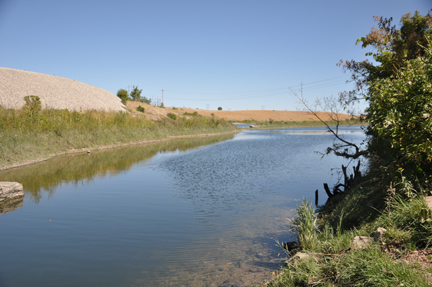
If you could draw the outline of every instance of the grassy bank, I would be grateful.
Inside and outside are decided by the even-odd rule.
[[[46,158],[51,155],[85,149],[96,149],[103,146],[115,146],[139,142],[164,139],[175,136],[204,134],[228,132],[238,130],[235,126],[228,122],[220,119],[201,117],[180,117],[175,120],[167,118],[156,121],[149,120],[144,117],[138,117],[125,113],[113,113],[93,111],[81,112],[73,112],[66,110],[42,109],[36,105],[32,106],[27,106],[20,110],[6,109],[0,108],[0,169],[8,166]]]
[[[404,170],[400,169],[394,173],[389,173],[387,169],[373,162],[367,175],[357,182],[355,186],[346,192],[333,198],[316,212],[310,203],[304,202],[297,208],[297,216],[291,225],[292,231],[298,233],[297,240],[300,246],[286,251],[290,258],[274,281],[266,283],[266,286],[431,286],[432,282],[432,225],[431,214],[424,199],[424,195],[430,194],[430,190],[418,188],[404,177]],[[353,239],[357,236],[375,237],[378,228],[386,229],[383,236],[362,248],[354,248]],[[409,199],[404,194],[415,189],[418,195]]]
[[[244,121],[237,121],[237,123],[250,124],[254,124],[255,128],[262,129],[290,128],[303,127],[318,127],[325,126],[323,122],[317,121],[257,121],[248,120]],[[335,126],[339,124],[341,126],[364,125],[364,123],[360,123],[359,119],[353,119],[351,120],[347,120],[338,122],[336,121],[325,121],[330,126]]]

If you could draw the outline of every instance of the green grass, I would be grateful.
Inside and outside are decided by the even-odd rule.
[[[267,286],[431,286],[425,275],[432,272],[431,268],[426,267],[416,263],[405,262],[397,258],[412,251],[431,247],[432,241],[432,223],[431,212],[425,212],[426,204],[422,192],[413,198],[406,197],[400,178],[388,172],[389,169],[381,166],[376,162],[372,161],[368,174],[359,181],[352,189],[341,195],[334,198],[327,204],[319,208],[319,215],[309,202],[304,201],[297,209],[297,214],[290,227],[297,235],[297,242],[301,245],[300,252],[313,254],[306,259],[288,260],[286,266],[282,268],[279,276],[273,281],[267,282]],[[382,227],[386,229],[382,242],[375,243],[364,249],[351,249],[350,245],[353,238],[359,235],[373,237],[378,227]],[[291,251],[291,257],[299,250]]]
[[[20,110],[4,109],[0,107],[0,168],[18,163],[45,158],[51,155],[77,149],[90,148],[94,149],[101,146],[118,145],[148,140],[155,140],[167,138],[171,136],[190,135],[233,131],[238,128],[228,122],[220,119],[201,117],[181,117],[176,120],[166,118],[156,121],[149,120],[144,117],[135,117],[127,113],[112,113],[95,111],[79,112],[72,112],[67,110],[41,109],[26,107]]]

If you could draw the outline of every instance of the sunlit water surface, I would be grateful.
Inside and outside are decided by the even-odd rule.
[[[248,130],[234,135],[172,141],[153,145],[138,146],[93,153],[89,155],[62,156],[43,163],[0,173],[0,181],[17,181],[24,184],[25,200],[3,210],[0,219],[0,286],[247,286],[271,277],[270,272],[278,268],[285,258],[274,240],[286,241],[294,237],[289,231],[288,219],[293,217],[295,208],[303,198],[314,200],[314,190],[320,189],[320,205],[327,199],[322,187],[323,182],[336,183],[337,175],[330,170],[348,162],[331,156],[322,157],[314,151],[322,151],[333,142],[333,137],[320,128],[304,128],[267,131]],[[365,137],[359,128],[344,128],[343,136],[358,143]]]

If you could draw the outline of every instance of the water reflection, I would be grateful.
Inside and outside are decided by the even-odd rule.
[[[10,212],[22,207],[23,205],[23,197],[21,197],[21,198],[9,200],[5,202],[0,203],[0,214],[2,214]]]
[[[32,201],[37,203],[42,196],[42,192],[48,193],[48,196],[52,196],[56,189],[63,184],[83,185],[91,183],[93,179],[105,177],[107,175],[112,175],[130,170],[134,164],[150,158],[159,153],[178,150],[182,151],[200,146],[207,145],[233,138],[234,134],[227,134],[215,136],[194,138],[176,139],[164,142],[153,144],[127,147],[93,152],[92,154],[72,155],[59,156],[44,162],[19,168],[0,172],[0,181],[8,181],[19,182],[23,184],[24,192],[31,195]]]
[[[211,218],[216,217],[222,212],[232,211],[237,212],[243,208],[252,208],[249,202],[259,202],[263,196],[273,195],[282,192],[292,198],[298,198],[299,190],[304,190],[306,186],[311,186],[311,193],[322,185],[321,179],[314,180],[320,175],[328,174],[330,167],[339,167],[341,163],[347,163],[329,157],[322,159],[314,151],[325,150],[332,142],[333,136],[322,130],[293,130],[294,133],[306,133],[308,137],[297,136],[285,130],[278,130],[271,133],[264,130],[254,130],[241,133],[235,136],[235,140],[219,145],[214,145],[190,154],[182,154],[172,157],[161,163],[159,167],[170,174],[178,188],[178,196],[192,202],[196,208],[196,214],[207,221]],[[344,133],[346,139],[359,143],[364,137],[360,132]]]
[[[233,138],[233,135],[219,137],[181,140],[145,146],[137,146],[77,156],[64,156],[36,165],[0,173],[0,179],[23,182],[27,197],[41,201],[36,205],[25,199],[24,208],[0,217],[1,258],[7,263],[0,267],[0,285],[11,286],[229,286],[251,286],[253,282],[259,282],[281,262],[274,240],[287,241],[290,237],[287,218],[291,218],[299,199],[312,196],[317,188],[329,180],[331,167],[339,167],[341,162],[328,157],[321,159],[314,151],[323,149],[333,142],[332,136],[316,134],[304,135],[248,130],[234,136],[234,140],[220,141]],[[41,197],[41,192],[58,193],[51,198]],[[356,135],[348,134],[348,138],[356,140]],[[193,147],[191,151],[175,152]]]

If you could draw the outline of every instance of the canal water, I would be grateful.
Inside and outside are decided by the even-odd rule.
[[[289,221],[303,198],[313,201],[316,188],[320,191],[319,205],[326,201],[323,183],[335,184],[338,178],[337,168],[349,162],[333,156],[322,157],[318,152],[322,152],[333,143],[333,137],[322,128],[299,128],[274,130],[249,130],[233,135],[177,140],[150,145],[136,146],[71,156],[60,156],[45,162],[0,173],[0,181],[18,181],[24,185],[25,199],[0,208],[0,286],[221,286],[247,286],[271,277],[271,271],[278,269],[286,257],[276,245],[276,240],[287,241],[294,238],[289,229]],[[365,137],[359,127],[341,128],[344,138],[360,143]]]

